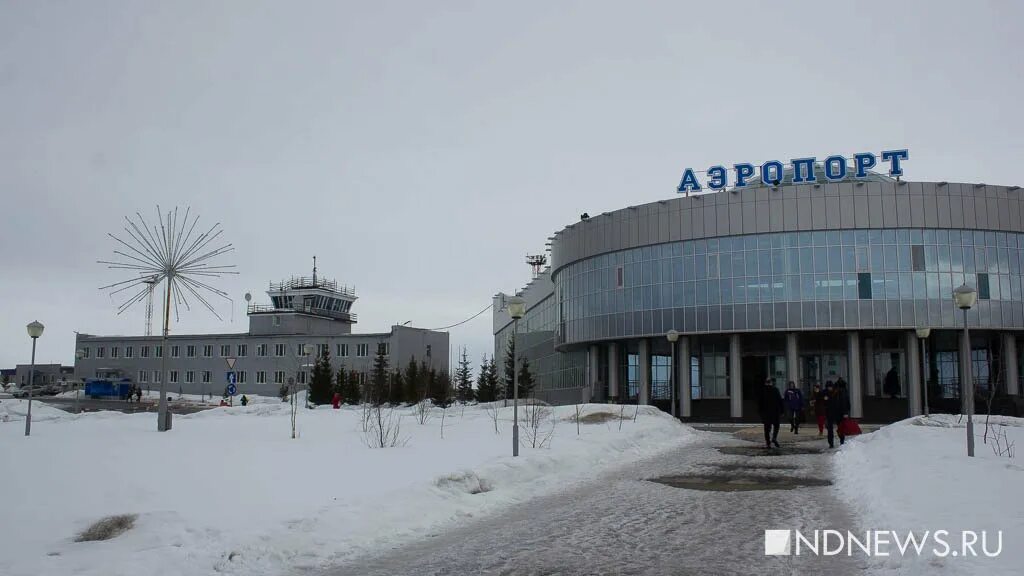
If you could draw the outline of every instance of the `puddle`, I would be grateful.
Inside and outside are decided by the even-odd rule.
[[[725,471],[773,470],[795,470],[799,468],[798,466],[789,464],[761,463],[745,462],[747,463],[723,463],[705,464],[704,466],[710,467]]]
[[[744,491],[775,490],[789,490],[802,487],[831,485],[831,481],[815,478],[787,476],[762,476],[746,474],[695,474],[687,475],[667,476],[649,479],[650,481],[678,488],[707,491],[735,492]]]
[[[780,448],[774,448],[770,450],[758,445],[744,446],[728,446],[716,448],[721,453],[730,455],[747,456],[781,456],[803,454],[821,454],[826,452],[825,448],[785,444]]]

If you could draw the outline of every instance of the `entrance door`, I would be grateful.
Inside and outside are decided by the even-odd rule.
[[[768,357],[760,356],[744,356],[742,360],[743,394],[743,419],[748,420],[756,420],[758,416],[758,402],[765,380],[770,377],[768,367]]]

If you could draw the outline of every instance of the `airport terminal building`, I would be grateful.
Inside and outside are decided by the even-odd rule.
[[[227,372],[234,371],[238,394],[277,395],[281,385],[292,379],[300,386],[307,384],[317,356],[325,351],[329,352],[333,371],[337,372],[342,366],[364,380],[368,378],[378,351],[383,351],[391,369],[403,367],[413,358],[443,372],[448,370],[449,333],[404,326],[393,326],[389,332],[356,334],[351,331],[358,318],[351,308],[357,298],[354,289],[317,276],[315,270],[313,277],[295,277],[269,286],[270,305],[249,304],[248,308],[249,328],[245,333],[169,335],[164,346],[160,336],[100,336],[81,333],[76,338],[76,350],[80,352],[74,370],[76,378],[128,378],[145,389],[159,389],[161,377],[161,355],[166,354],[167,390],[173,393],[221,395],[227,384]]]
[[[841,378],[849,384],[853,416],[870,421],[891,421],[923,412],[926,390],[931,411],[960,411],[960,365],[969,357],[979,398],[994,386],[1007,405],[1019,405],[1021,358],[1016,339],[1024,332],[1024,300],[1021,283],[1024,266],[1024,192],[1017,186],[996,186],[980,183],[912,182],[872,172],[824,174],[830,165],[810,164],[813,175],[794,176],[793,168],[779,169],[772,178],[712,193],[691,194],[581,219],[551,236],[551,266],[518,293],[527,301],[527,314],[518,322],[517,353],[529,359],[539,397],[557,404],[587,401],[655,404],[669,410],[673,370],[679,415],[696,421],[756,420],[756,397],[766,378],[774,376],[781,390],[790,379],[804,389]],[[967,314],[971,338],[969,353],[961,348],[964,317],[952,300],[952,291],[963,283],[977,288],[978,302]],[[496,355],[501,362],[513,325],[497,294],[493,315]],[[666,338],[670,329],[682,333],[674,345]],[[918,328],[930,328],[927,338],[919,339]]]

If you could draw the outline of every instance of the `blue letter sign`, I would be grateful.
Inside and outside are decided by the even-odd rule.
[[[815,157],[796,158],[789,161],[792,170],[789,176],[793,184],[816,183],[818,179],[816,169],[830,182],[842,181],[852,174],[853,178],[863,179],[869,177],[869,171],[877,166],[880,157],[870,151],[853,154],[852,165],[845,155],[830,155],[821,163],[817,163]],[[784,182],[787,176],[785,163],[778,160],[770,160],[760,164],[760,178],[752,180],[758,167],[750,163],[739,163],[732,165],[735,176],[734,188],[744,188],[754,181],[755,185],[776,186]],[[909,159],[908,149],[884,150],[880,155],[881,163],[889,163],[888,176],[900,178],[904,173],[901,162]],[[719,191],[726,188],[729,178],[728,169],[721,165],[715,165],[706,170],[707,185],[710,190]],[[702,186],[697,176],[698,171],[686,167],[677,190],[681,193],[698,192],[702,190]]]

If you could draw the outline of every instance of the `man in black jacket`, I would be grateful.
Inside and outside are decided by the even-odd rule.
[[[843,420],[849,416],[850,408],[850,402],[845,382],[839,381],[836,385],[826,392],[827,397],[826,402],[826,416],[827,436],[829,447],[834,449],[834,431]],[[845,436],[839,431],[839,439],[841,446],[845,441]]]
[[[780,427],[780,416],[784,409],[783,401],[780,392],[774,385],[773,379],[769,378],[765,382],[758,404],[760,418],[764,427],[764,435],[767,449],[771,448],[774,443],[774,447],[780,447],[777,438]]]

